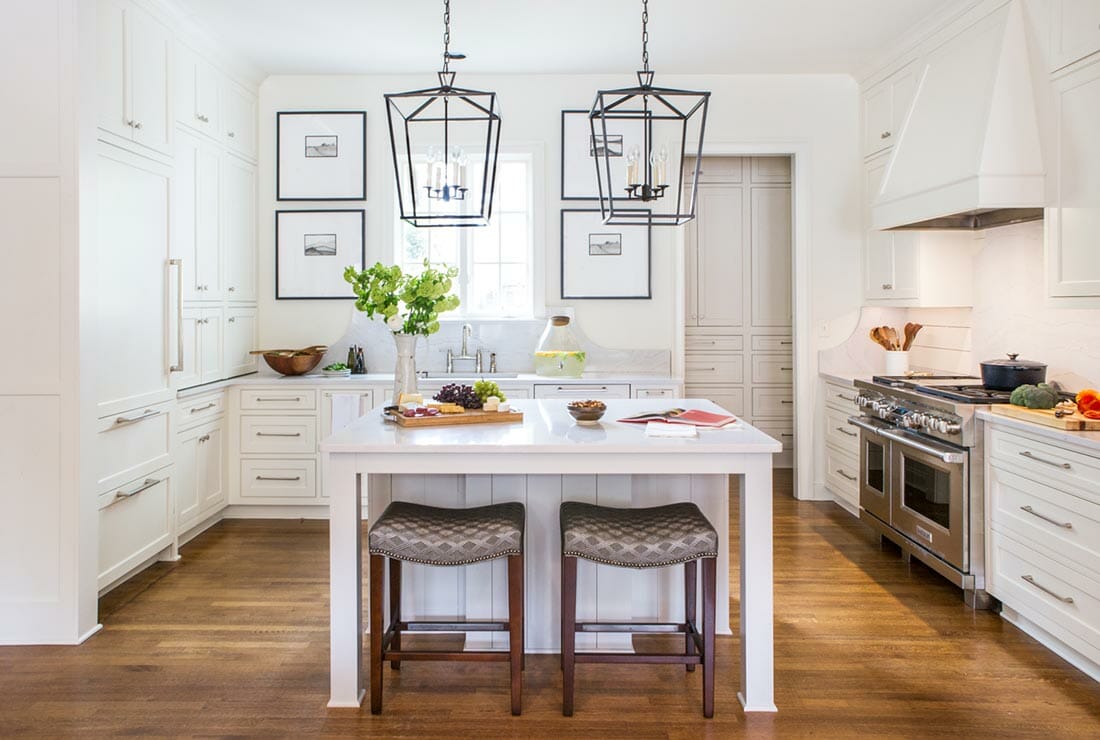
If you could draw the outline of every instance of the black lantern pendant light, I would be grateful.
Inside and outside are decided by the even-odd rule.
[[[444,0],[443,68],[438,74],[439,87],[385,95],[392,152],[401,218],[417,227],[486,226],[491,215],[499,143],[500,117],[496,93],[454,87],[455,72],[449,70],[449,62],[466,58],[464,54],[450,53],[450,0]]]
[[[642,70],[637,72],[638,86],[598,91],[590,116],[593,158],[596,166],[603,220],[608,225],[681,225],[695,218],[696,198],[707,110],[710,93],[653,86],[654,72],[650,70],[648,51],[648,0],[642,0]],[[685,160],[694,156],[690,180],[685,182]]]

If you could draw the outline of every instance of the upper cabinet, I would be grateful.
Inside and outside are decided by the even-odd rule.
[[[229,149],[240,155],[254,160],[257,154],[256,143],[256,97],[251,93],[232,81],[224,80],[221,89],[221,107],[224,125],[223,130],[224,142]]]
[[[865,158],[889,150],[893,145],[902,127],[915,94],[916,86],[916,63],[907,66],[867,90],[862,96],[863,112],[863,151]]]
[[[686,318],[688,326],[707,326],[738,327],[744,325],[744,298],[739,286],[731,284],[731,277],[743,275],[745,249],[744,188],[738,185],[700,185],[697,200],[697,218],[689,223],[685,243],[687,252],[686,269],[689,273],[686,283]]]
[[[1053,72],[1100,51],[1100,3],[1095,0],[1052,0],[1050,5],[1051,11],[1050,67]]]
[[[252,165],[228,155],[223,158],[221,189],[221,239],[225,278],[224,297],[231,302],[253,302],[257,301],[256,280],[256,168]]]
[[[177,122],[215,138],[221,126],[221,114],[219,89],[221,77],[215,67],[191,48],[182,44],[176,44],[176,70],[174,78],[175,117]]]
[[[99,0],[97,32],[98,124],[102,130],[170,156],[171,122],[169,98],[169,76],[172,42],[168,29],[143,10],[120,0]]]

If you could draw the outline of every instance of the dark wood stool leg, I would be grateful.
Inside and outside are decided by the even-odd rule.
[[[521,616],[525,613],[526,597],[525,570],[525,562],[521,554],[521,566],[519,570]],[[521,654],[521,671],[526,671],[526,634],[525,623],[521,620],[520,650]]]
[[[684,563],[685,593],[685,616],[684,620],[689,629],[685,637],[685,654],[689,656],[695,654],[695,641],[690,630],[693,628],[697,629],[698,625],[696,618],[697,590],[697,561],[693,560]],[[686,672],[694,672],[695,664],[685,664]]]
[[[370,602],[369,606],[370,622],[370,678],[371,714],[380,714],[382,709],[382,668],[383,664],[382,651],[384,623],[384,598],[385,556],[370,554]]]
[[[402,561],[391,558],[389,562],[389,586],[390,622],[394,627],[394,634],[390,644],[393,651],[401,651],[401,633],[397,626],[401,618]],[[394,659],[390,664],[392,670],[399,670],[402,662]]]
[[[563,673],[563,700],[562,711],[564,716],[572,716],[574,699],[575,655],[576,593],[577,587],[577,557],[563,557],[561,602],[562,612],[562,651]]]
[[[513,716],[520,716],[522,708],[522,687],[523,621],[523,581],[522,576],[524,564],[522,555],[513,555],[508,557],[509,643],[511,686],[511,712]]]
[[[705,718],[712,718],[714,713],[715,677],[715,626],[716,604],[716,584],[717,558],[703,558],[703,694],[703,713]]]

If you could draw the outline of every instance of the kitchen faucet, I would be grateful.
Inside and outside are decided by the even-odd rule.
[[[462,330],[461,355],[453,355],[453,350],[448,347],[447,354],[447,363],[446,372],[449,374],[454,372],[454,368],[453,364],[454,360],[476,360],[475,372],[479,374],[483,372],[482,365],[482,353],[480,347],[477,351],[475,355],[470,355],[468,348],[468,341],[472,335],[473,329],[472,325],[468,323],[463,325]]]

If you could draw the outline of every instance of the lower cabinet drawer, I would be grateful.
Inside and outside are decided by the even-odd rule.
[[[788,388],[752,388],[752,417],[772,417],[789,418],[793,417],[793,391]]]
[[[723,352],[741,352],[744,348],[743,336],[739,335],[728,336],[714,335],[686,335],[685,340],[685,349],[690,352],[696,351]]]
[[[751,347],[754,352],[782,352],[791,353],[793,346],[793,341],[792,337],[783,335],[753,335],[751,342]]]
[[[141,478],[102,495],[98,498],[99,524],[98,586],[103,589],[172,543],[172,517],[171,478],[163,471],[157,471],[147,477]]]
[[[171,462],[171,409],[173,403],[170,402],[98,419],[95,454],[97,492],[101,493],[115,488],[144,474],[165,466]]]
[[[1074,489],[1100,503],[1100,458],[1080,453],[1066,447],[1012,433],[996,427],[991,430],[988,457],[992,462],[1009,466],[1024,475],[1054,486]]]
[[[677,397],[677,389],[672,387],[635,387],[633,392],[634,398],[642,399],[651,398],[673,398]]]
[[[534,399],[541,399],[587,399],[630,398],[630,384],[602,383],[595,383],[573,384],[564,383],[562,384],[535,384],[534,389]]]
[[[853,412],[843,412],[828,406],[825,409],[825,419],[826,423],[825,436],[826,443],[830,444],[841,450],[848,452],[853,455],[858,455],[859,448],[858,433],[855,427],[846,421]]]
[[[1080,569],[1043,555],[994,528],[991,533],[989,576],[990,591],[1004,603],[1094,661],[1100,661],[1100,582],[1083,574]]]
[[[850,503],[858,506],[859,490],[858,486],[859,464],[857,455],[826,445],[826,485],[835,494],[843,498]]]
[[[793,358],[789,355],[754,355],[752,357],[752,383],[781,384],[791,384],[793,380]]]
[[[315,459],[258,460],[252,459],[242,459],[240,463],[240,494],[243,499],[316,499],[318,495],[317,486],[317,463]]]
[[[688,353],[685,358],[685,380],[689,383],[730,383],[735,384],[744,382],[744,357],[740,354],[723,355],[695,353]]]
[[[292,390],[286,389],[280,390],[245,388],[240,391],[240,408],[244,410],[312,410],[316,408],[316,392],[312,389],[304,389],[300,388]]]
[[[849,415],[859,412],[856,403],[858,392],[854,388],[837,385],[836,383],[825,382],[825,400],[826,406],[842,411]]]
[[[226,394],[223,390],[217,394],[191,397],[179,402],[179,411],[178,426],[180,430],[205,423],[225,412],[226,404]]]
[[[685,389],[685,398],[701,398],[710,400],[727,411],[739,417],[745,416],[745,405],[744,389],[740,387],[712,386],[697,386],[687,385]]]
[[[315,416],[262,416],[242,415],[240,422],[240,449],[242,453],[249,454],[283,453],[290,454],[308,454],[315,453],[317,444],[317,421]]]
[[[754,421],[752,425],[782,443],[783,451],[773,456],[773,467],[791,467],[793,463],[794,439],[794,430],[792,422],[778,420],[780,421]]]

